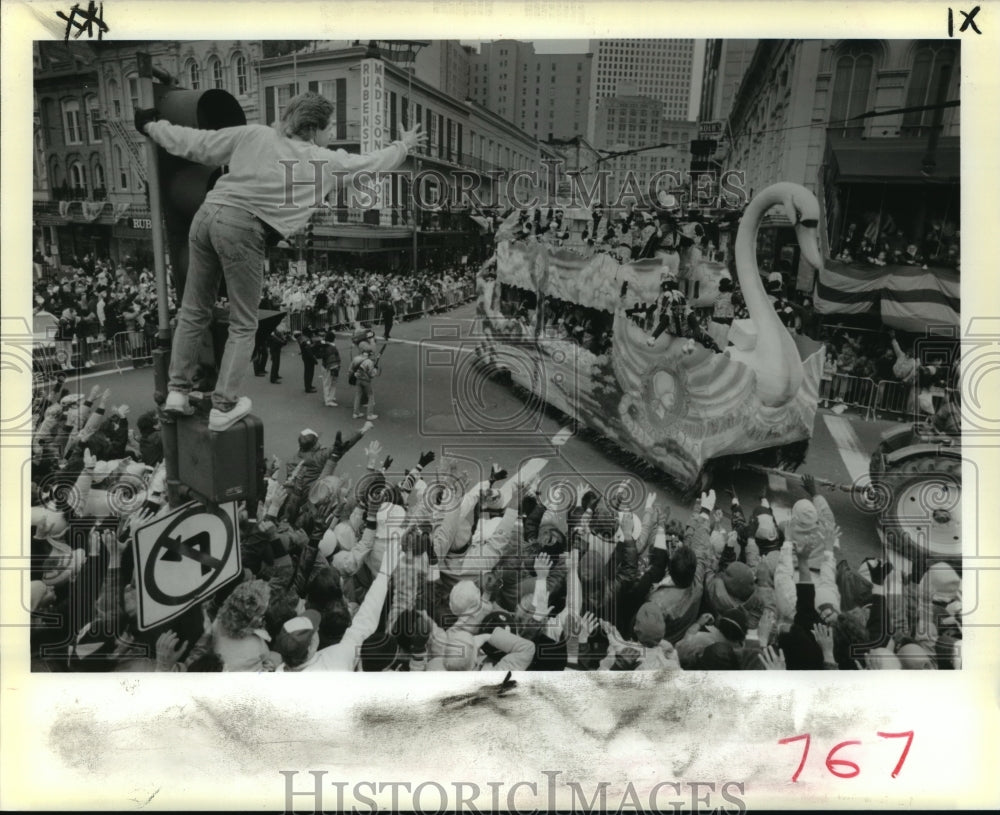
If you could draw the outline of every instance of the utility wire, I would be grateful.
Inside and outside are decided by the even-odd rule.
[[[960,100],[950,100],[940,104],[915,106],[878,111],[868,111],[848,118],[783,127],[743,133],[740,138],[814,127],[845,126],[852,121],[884,116],[895,115],[956,107],[960,106]],[[611,159],[667,147],[679,147],[687,145],[691,142],[666,142],[618,152],[603,150],[597,150],[607,155],[601,156],[591,165],[579,171],[581,173],[591,169],[598,164]]]

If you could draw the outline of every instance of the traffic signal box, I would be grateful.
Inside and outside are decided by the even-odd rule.
[[[222,174],[222,168],[203,165],[175,156],[158,147],[158,162],[162,205],[167,236],[167,243],[178,299],[182,296],[188,265],[188,232],[195,214],[207,195]],[[246,116],[239,103],[232,95],[222,89],[190,90],[162,83],[153,83],[155,104],[159,118],[178,125],[201,129],[215,130],[246,124]]]
[[[250,513],[263,496],[264,457],[262,421],[253,415],[246,416],[222,432],[210,431],[207,424],[209,406],[207,400],[193,415],[164,421],[164,431],[175,434],[176,467],[173,476],[195,499],[214,504],[246,499]],[[158,171],[167,249],[171,262],[174,286],[180,303],[188,269],[188,233],[195,214],[224,170],[181,159],[158,147]],[[170,81],[153,84],[155,105],[159,118],[181,126],[213,130],[246,124],[246,117],[238,101],[223,89],[196,90],[181,89]],[[205,348],[214,347],[214,367],[218,370],[229,320],[217,317],[206,335],[213,340]]]
[[[209,431],[205,418],[197,414],[177,420],[176,424],[178,448],[178,480],[200,500],[216,505],[235,500],[246,500],[249,512],[255,511],[258,500],[262,499],[265,461],[263,424],[257,416],[247,415],[222,432]]]

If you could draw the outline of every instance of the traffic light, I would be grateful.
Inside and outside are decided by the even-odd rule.
[[[188,232],[195,214],[209,192],[222,174],[222,168],[203,165],[173,155],[158,147],[158,167],[160,182],[160,195],[166,230],[167,246],[179,301],[182,295],[188,264]],[[160,82],[153,85],[155,106],[159,118],[174,124],[200,129],[215,130],[246,124],[246,116],[239,102],[223,89],[191,90]]]

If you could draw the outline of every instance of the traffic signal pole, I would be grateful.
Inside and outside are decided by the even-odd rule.
[[[153,351],[154,373],[154,401],[159,405],[165,400],[169,373],[170,339],[168,284],[166,266],[157,146],[153,140],[145,136],[147,178],[152,229],[152,236],[158,319],[157,346]],[[180,505],[180,483],[178,477],[178,455],[176,423],[161,421],[163,449],[167,475],[167,495],[169,504],[175,507]],[[154,68],[149,54],[137,52],[140,103],[143,108],[155,107],[153,84]]]

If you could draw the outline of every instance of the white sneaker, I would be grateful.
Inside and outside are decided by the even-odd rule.
[[[229,411],[224,411],[214,408],[210,411],[208,425],[209,429],[216,432],[225,430],[250,412],[252,405],[250,398],[245,396],[239,398],[235,406]]]
[[[190,415],[194,412],[194,408],[190,404],[188,395],[180,391],[170,390],[163,406],[163,410],[168,413],[183,415]]]
[[[85,364],[85,368],[90,368],[94,367],[94,362],[88,360]]]

